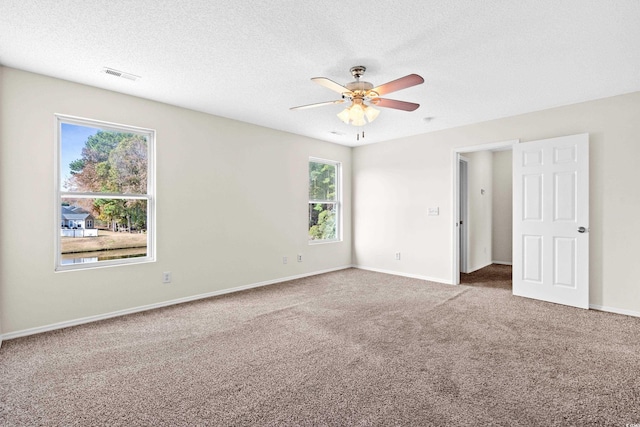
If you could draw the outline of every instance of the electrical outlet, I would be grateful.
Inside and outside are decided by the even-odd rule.
[[[303,260],[303,256],[300,254],[298,254],[297,257],[297,262],[302,262]]]
[[[399,252],[398,251],[395,255],[395,259],[398,260],[402,259],[401,258],[401,253]]]
[[[285,256],[283,256],[282,260],[283,264],[287,264],[288,262],[288,258]]]
[[[162,282],[165,283],[170,283],[171,281],[171,272],[163,272],[162,275]]]

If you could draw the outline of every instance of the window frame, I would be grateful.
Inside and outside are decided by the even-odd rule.
[[[156,261],[156,178],[155,157],[156,131],[152,129],[74,116],[62,114],[54,114],[55,130],[54,179],[55,190],[54,217],[54,271],[59,272],[100,268],[154,262]],[[71,192],[62,190],[62,168],[60,163],[62,159],[62,123],[97,128],[101,130],[136,134],[146,137],[147,143],[147,194],[130,194],[87,192]],[[61,202],[66,198],[83,199],[96,199],[147,200],[147,252],[146,256],[76,264],[62,264],[60,223],[62,223]]]
[[[307,239],[309,245],[315,245],[320,244],[342,242],[342,236],[342,162],[315,157],[309,157],[307,171],[307,181],[309,180],[311,163],[318,163],[331,165],[336,168],[335,185],[335,200],[312,200],[308,196],[307,216],[308,218],[310,205],[315,204],[332,204],[335,206],[336,216],[336,229],[335,238],[318,240],[314,239],[308,239],[309,233],[309,228],[307,225]],[[307,197],[309,194],[309,185],[307,185]]]

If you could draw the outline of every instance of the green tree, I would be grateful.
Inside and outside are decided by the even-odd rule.
[[[313,240],[318,240],[335,239],[337,230],[336,225],[336,217],[335,206],[331,204],[322,204],[319,203],[310,205],[310,218],[309,237]]]
[[[309,171],[309,200],[315,200],[326,201],[335,199],[336,183],[336,166],[330,164],[314,162],[310,162]]]
[[[88,192],[128,194],[146,194],[147,172],[147,141],[143,136],[128,133],[100,131],[88,138],[82,151],[82,158],[72,161],[70,165],[71,176],[66,185],[75,191]],[[106,199],[99,198],[94,200],[91,210],[95,217],[110,224],[110,228],[115,231],[125,225],[130,232],[133,228],[146,229],[146,202],[140,200]]]
[[[108,223],[112,231],[117,231],[120,224],[123,224],[126,217],[125,213],[125,200],[119,199],[96,199],[94,202],[94,207],[97,211],[97,218]]]
[[[336,199],[337,165],[317,162],[309,162],[309,238],[313,240],[323,240],[336,238],[337,227],[336,226]]]

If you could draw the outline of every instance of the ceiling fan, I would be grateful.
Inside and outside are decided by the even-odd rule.
[[[372,122],[381,113],[372,106],[396,109],[406,111],[415,111],[420,104],[383,98],[379,96],[424,83],[424,79],[416,74],[411,74],[376,87],[371,83],[359,80],[366,71],[366,66],[353,66],[350,71],[355,80],[343,86],[325,77],[316,77],[311,80],[342,95],[342,99],[300,106],[289,108],[293,110],[312,108],[327,105],[352,102],[347,108],[337,115],[344,123],[356,126],[362,126],[368,122]]]

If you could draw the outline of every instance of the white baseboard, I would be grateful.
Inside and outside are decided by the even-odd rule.
[[[107,319],[183,303],[250,289],[284,282],[350,268],[355,268],[387,274],[424,280],[439,283],[452,285],[452,282],[444,279],[406,273],[357,265],[348,265],[335,268],[265,281],[255,283],[176,299],[112,312],[99,315],[91,316],[13,332],[0,335],[0,346],[2,341],[70,327]],[[640,312],[631,310],[621,309],[592,304],[589,304],[590,309],[635,317],[640,317]]]
[[[345,266],[308,273],[276,279],[225,289],[210,292],[171,300],[107,313],[66,321],[56,323],[7,333],[0,336],[0,343],[4,340],[12,339],[36,334],[84,324],[140,312],[188,302],[212,297],[245,290],[284,282],[317,275],[346,269],[354,267],[351,265]]]
[[[493,260],[492,263],[492,264],[507,265],[512,265],[512,262],[502,261]]]
[[[389,270],[387,270],[370,267],[358,265],[354,265],[353,267],[359,269],[365,270],[387,274],[405,277],[423,280],[439,283],[453,285],[452,281],[439,278],[434,278],[425,276],[406,273]]]
[[[599,305],[591,304],[590,303],[589,308],[595,310],[607,312],[624,315],[635,317],[640,317],[640,312],[631,310],[622,309],[603,306]]]

